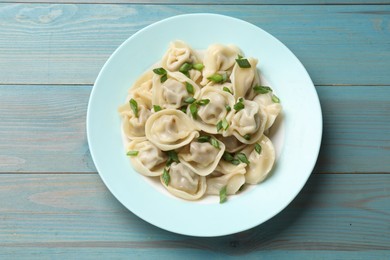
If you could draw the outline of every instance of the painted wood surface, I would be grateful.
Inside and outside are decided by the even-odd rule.
[[[12,86],[0,86],[0,172],[13,172],[17,173],[36,172],[95,172],[96,170],[90,156],[86,136],[85,117],[91,86]],[[390,86],[357,86],[343,87],[321,86],[317,88],[322,105],[324,121],[323,139],[319,159],[315,169],[315,173],[341,173],[390,172],[390,112]]]
[[[316,85],[390,85],[390,5],[204,5],[152,5],[122,4],[118,5],[90,4],[0,4],[0,69],[0,84],[92,84],[102,66],[112,52],[126,39],[141,28],[161,19],[180,14],[198,12],[212,12],[238,17],[259,26],[274,35],[284,43],[294,52],[307,68]]]
[[[339,175],[313,175],[298,197],[283,211],[274,218],[262,225],[247,231],[233,235],[216,238],[195,238],[174,234],[152,226],[129,212],[112,197],[96,174],[76,174],[72,175],[46,174],[20,175],[5,174],[1,176],[0,189],[1,212],[0,231],[0,256],[21,256],[35,258],[53,256],[75,256],[79,253],[84,253],[87,258],[116,257],[194,257],[211,256],[223,258],[227,256],[254,257],[274,256],[294,258],[313,256],[318,258],[346,256],[360,258],[373,257],[384,260],[390,249],[390,175],[381,174]]]
[[[294,5],[301,4],[305,5],[310,4],[310,5],[339,4],[337,5],[346,4],[350,5],[373,4],[389,4],[390,2],[386,0],[291,0],[287,1],[279,0],[241,0],[221,0],[217,1],[207,0],[190,0],[186,1],[180,0],[62,0],[58,1],[48,0],[0,0],[0,3],[65,3],[90,3],[95,4],[99,3],[102,4],[106,3],[113,4],[117,3],[126,4],[130,3],[135,4],[178,4],[182,5],[197,4],[206,4],[210,5],[218,3],[218,4],[241,5],[246,5],[250,4],[259,5],[269,4],[274,5]]]

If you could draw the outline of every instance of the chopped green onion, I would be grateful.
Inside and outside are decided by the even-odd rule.
[[[216,83],[219,83],[223,81],[223,76],[219,74],[214,74],[208,77],[207,78],[207,79],[212,81]]]
[[[247,158],[245,154],[243,153],[239,153],[236,155],[239,160],[244,163],[249,164],[250,164],[250,163]]]
[[[188,112],[187,111],[187,106],[183,106],[179,109],[184,113]]]
[[[245,134],[243,137],[244,139],[249,140],[251,139],[251,135],[249,134]]]
[[[157,68],[153,69],[153,72],[158,75],[166,75],[167,73],[167,72],[164,68],[160,67],[161,68]]]
[[[218,133],[222,128],[222,120],[218,122],[216,126],[217,130]]]
[[[198,105],[203,105],[201,106],[206,105],[210,102],[210,99],[202,99],[197,102]]]
[[[218,140],[214,138],[210,138],[210,144],[214,147],[218,149],[220,149],[220,146]]]
[[[177,153],[173,150],[165,152],[167,153],[168,159],[166,163],[166,166],[170,166],[173,162],[179,163],[181,161],[179,161]]]
[[[255,148],[254,148],[257,153],[260,154],[261,154],[262,148],[260,144],[256,143],[255,146]]]
[[[227,130],[229,126],[229,124],[227,120],[226,119],[225,117],[222,121],[222,128],[225,130]]]
[[[167,78],[167,74],[166,74],[162,76],[161,75],[160,82],[163,83],[169,78]]]
[[[280,103],[280,100],[277,96],[273,95],[272,97],[272,101],[275,103]]]
[[[232,163],[234,165],[239,165],[240,163],[241,162],[237,159],[233,159],[233,160],[229,162]]]
[[[224,152],[223,156],[221,157],[226,161],[227,161],[231,162],[233,159],[234,161],[234,159],[233,155],[227,152]]]
[[[157,112],[162,110],[162,108],[158,105],[153,105],[154,111]]]
[[[244,104],[240,99],[239,102],[238,102],[234,105],[234,109],[237,111],[239,111],[243,109],[244,107],[245,109],[245,105]]]
[[[191,83],[186,82],[186,89],[189,94],[194,94],[194,89],[193,85],[189,84]]]
[[[189,97],[185,99],[184,102],[190,104],[191,104],[196,101],[196,99],[192,97]]]
[[[231,94],[233,94],[229,88],[225,87],[223,87],[223,91],[225,91]]]
[[[190,106],[190,110],[191,114],[194,119],[197,119],[197,114],[198,108],[196,103],[192,103]]]
[[[273,90],[269,87],[267,86],[263,86],[257,85],[253,87],[253,89],[256,93],[261,94],[265,94]]]
[[[163,182],[164,182],[167,187],[170,181],[170,176],[168,171],[164,168],[162,176]]]
[[[210,136],[200,136],[197,140],[197,141],[202,143],[209,142],[210,138]]]
[[[139,152],[140,151],[138,151],[132,150],[134,151],[129,151],[127,152],[127,156],[137,156]]]
[[[245,100],[241,97],[240,99],[239,97],[239,102],[243,103],[244,101]]]
[[[134,113],[135,116],[138,117],[138,106],[137,101],[132,98],[132,100],[131,98],[129,102],[130,106],[130,107]]]
[[[231,107],[228,105],[225,106],[225,107],[228,113],[229,112],[231,111]]]
[[[227,186],[225,186],[219,191],[220,203],[221,204],[227,201]]]
[[[201,63],[197,63],[193,65],[193,68],[199,71],[201,71],[204,67],[205,66]]]
[[[191,68],[192,70],[192,64],[186,62],[186,63],[183,64],[179,69],[180,72],[185,73],[189,71]]]
[[[236,59],[236,61],[237,63],[240,68],[251,68],[251,65],[248,60],[241,57],[242,58]]]
[[[222,82],[226,82],[228,78],[227,77],[227,73],[223,73],[225,74],[222,74]]]

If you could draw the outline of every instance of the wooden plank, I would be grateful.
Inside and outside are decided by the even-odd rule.
[[[346,4],[350,5],[365,4],[389,4],[389,1],[383,0],[288,0],[290,1],[280,0],[275,1],[271,0],[224,0],[219,1],[211,0],[179,0],[60,0],[55,3],[75,3],[82,4],[80,3],[97,4],[130,4],[128,3],[137,4],[180,4],[184,5],[195,4],[206,4],[210,5],[214,4],[245,5],[262,5],[266,4],[277,5],[289,5],[308,4],[313,5]],[[0,0],[0,3],[53,3],[53,0]]]
[[[85,131],[85,121],[88,98],[91,90],[91,86],[26,86],[13,86],[0,86],[0,173],[9,172],[95,172],[96,170],[90,156]],[[317,87],[323,110],[324,126],[322,146],[315,172],[320,173],[390,172],[390,138],[388,134],[390,130],[390,104],[388,100],[390,93],[390,86],[358,86],[342,87],[323,86]]]
[[[390,255],[390,221],[390,175],[383,174],[339,175],[313,175],[302,191],[285,210],[264,224],[250,230],[233,235],[214,238],[199,238],[177,235],[157,228],[143,221],[124,208],[107,190],[97,175],[81,174],[68,175],[48,174],[21,175],[5,174],[0,176],[0,200],[3,204],[0,208],[0,257],[5,258],[34,257],[73,256],[79,254],[89,257],[155,257],[182,256],[193,257],[212,256],[216,257],[237,256],[261,257],[265,255],[282,257],[303,258],[318,256],[357,258],[373,257],[383,259]]]
[[[158,20],[183,13],[210,12],[228,15],[246,20],[261,27],[281,40],[296,54],[307,68],[314,81],[318,85],[350,84],[359,85],[390,85],[390,65],[388,61],[390,57],[390,5],[359,5],[355,6],[335,5],[318,6],[314,5],[283,6],[273,5],[144,5],[129,4],[113,5],[64,4],[60,5],[38,4],[0,4],[0,84],[92,84],[102,66],[112,52],[127,38],[140,29]]]

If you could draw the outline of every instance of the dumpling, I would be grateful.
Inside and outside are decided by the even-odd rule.
[[[148,71],[142,75],[132,86],[129,90],[129,96],[128,100],[130,100],[130,98],[137,100],[137,102],[145,104],[150,110],[152,107],[152,95],[153,83],[152,79],[154,74],[152,71]]]
[[[246,97],[249,92],[253,89],[251,88],[259,82],[259,78],[257,70],[257,59],[251,58],[247,58],[248,61],[251,66],[250,68],[242,68],[236,63],[233,69],[231,77],[231,81],[233,85],[233,93],[236,99],[240,97]]]
[[[192,96],[196,99],[199,95],[200,91],[200,87],[193,81],[185,76],[184,74],[177,72],[168,72],[167,74],[168,78],[165,82],[161,83],[161,76],[155,75],[153,79],[153,88],[152,101],[153,105],[158,105],[164,108],[172,108],[177,109],[181,107],[186,104],[185,99]],[[189,93],[186,87],[186,84],[190,84],[193,88],[194,94]]]
[[[198,115],[196,120],[194,120],[195,124],[202,130],[208,133],[217,134],[217,123],[225,118],[229,122],[234,113],[233,109],[234,103],[234,97],[230,93],[218,89],[213,87],[205,87],[201,89],[199,100],[208,99],[211,101],[205,105],[199,106],[197,114]],[[230,106],[230,111],[225,107]],[[189,107],[187,110],[190,115]]]
[[[215,147],[208,142],[199,142],[194,140],[188,145],[179,151],[178,155],[181,162],[193,171],[199,175],[204,176],[208,175],[214,171],[223,154],[225,150],[225,145],[221,142],[216,140],[219,144],[219,148]]]
[[[246,168],[247,164],[243,163],[239,163],[238,165],[233,164],[230,162],[226,161],[222,159],[218,164],[216,168],[216,172],[221,173],[225,175],[232,173],[236,173],[245,174],[246,172]]]
[[[272,97],[273,93],[271,92],[267,92],[269,93],[261,94],[257,95],[254,99],[255,102],[257,102],[267,115],[267,121],[265,126],[265,130],[269,129],[273,124],[275,120],[280,113],[283,107],[279,104],[281,103],[276,103],[272,101]]]
[[[232,173],[224,175],[218,177],[208,178],[207,181],[207,185],[206,194],[213,195],[219,195],[220,190],[225,186],[226,186],[227,195],[231,195],[236,194],[241,187],[245,182],[245,177],[243,174],[237,173]]]
[[[233,153],[238,151],[244,148],[244,147],[248,144],[242,143],[233,135],[224,137],[225,136],[220,135],[216,135],[216,138],[225,144],[225,150],[230,153]]]
[[[229,76],[236,61],[235,60],[241,52],[237,46],[231,45],[213,44],[208,47],[205,54],[203,64],[204,62],[204,67],[202,72],[203,74],[203,79],[201,85],[205,86],[209,81],[207,78],[216,73],[226,72]]]
[[[148,140],[149,140],[159,148],[164,151],[173,150],[183,146],[191,142],[195,138],[199,136],[199,134],[195,126],[190,118],[186,114],[181,111],[172,109],[165,109],[151,115],[147,121],[145,127],[145,133]]]
[[[243,100],[244,108],[236,112],[233,117],[231,121],[231,125],[229,129],[229,133],[232,133],[241,143],[251,144],[255,142],[260,138],[264,131],[265,126],[267,119],[267,115],[261,110],[259,105],[256,102],[248,100]]]
[[[192,170],[182,163],[172,163],[169,170],[170,180],[167,186],[162,177],[160,177],[161,182],[168,191],[174,195],[183,199],[190,200],[196,200],[203,196],[205,193],[207,185],[206,182],[206,177],[197,175]]]
[[[138,117],[136,117],[134,113],[130,108],[129,103],[121,106],[118,110],[122,118],[122,128],[124,133],[126,137],[132,140],[146,137],[145,136],[145,126],[147,119],[151,116],[151,111],[147,107],[147,106],[141,103],[138,104]]]
[[[164,169],[167,158],[166,154],[146,139],[140,140],[134,140],[129,143],[128,147],[128,151],[138,151],[138,154],[135,156],[130,156],[130,159],[136,171],[146,176],[158,176],[162,174]]]
[[[261,139],[257,142],[261,145],[261,150],[260,155],[255,149],[255,144],[249,146],[242,150],[242,151],[247,157],[250,164],[246,167],[245,182],[251,184],[256,184],[263,181],[270,173],[274,163],[275,159],[275,150],[272,143],[270,139],[263,135]]]
[[[175,41],[170,44],[168,51],[164,54],[164,55],[162,59],[162,67],[170,71],[178,71],[182,65],[186,62],[190,63],[194,63],[198,61],[199,60],[195,53],[185,42],[181,41]]]

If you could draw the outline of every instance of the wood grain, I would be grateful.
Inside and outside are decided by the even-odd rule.
[[[26,86],[13,86],[0,86],[0,172],[32,173],[37,172],[95,172],[96,170],[90,156],[85,131],[85,121],[87,105],[91,86]],[[390,173],[390,145],[390,104],[388,100],[390,93],[390,86],[357,86],[343,87],[321,86],[317,88],[323,111],[324,125],[322,146],[315,172],[320,173],[346,173],[385,172]]]
[[[351,5],[364,4],[389,4],[389,2],[385,0],[291,0],[287,1],[283,0],[242,0],[244,1],[236,0],[220,0],[217,4],[242,5],[262,5],[266,4],[277,5],[289,5],[308,4],[312,5],[345,4]],[[182,5],[197,4],[206,4],[211,5],[216,3],[216,1],[208,0],[187,0],[189,1],[181,0],[60,0],[55,3],[72,3],[109,4],[114,4],[118,3],[123,4],[130,4],[128,3],[137,4],[178,4]],[[53,3],[53,0],[0,0],[0,3]]]
[[[160,229],[146,223],[119,204],[107,190],[97,175],[82,174],[66,175],[45,174],[23,175],[3,174],[1,178],[0,187],[1,214],[0,229],[0,256],[7,259],[11,257],[30,257],[73,256],[79,253],[94,257],[110,256],[117,257],[132,256],[155,257],[182,256],[191,257],[213,256],[217,257],[238,256],[260,257],[265,256],[291,257],[295,258],[320,256],[357,258],[374,257],[382,259],[389,255],[390,245],[389,221],[390,213],[390,175],[379,174],[343,175],[313,175],[297,198],[283,211],[265,224],[244,232],[233,235],[215,238],[196,238],[174,234]]]
[[[291,49],[304,64],[317,85],[390,85],[390,26],[390,5],[281,5],[148,5],[126,4],[115,5],[77,4],[0,4],[0,84],[92,84],[102,66],[112,52],[127,38],[140,29],[154,22],[174,15],[198,12],[208,12],[224,14],[240,18],[259,26],[277,37]]]

